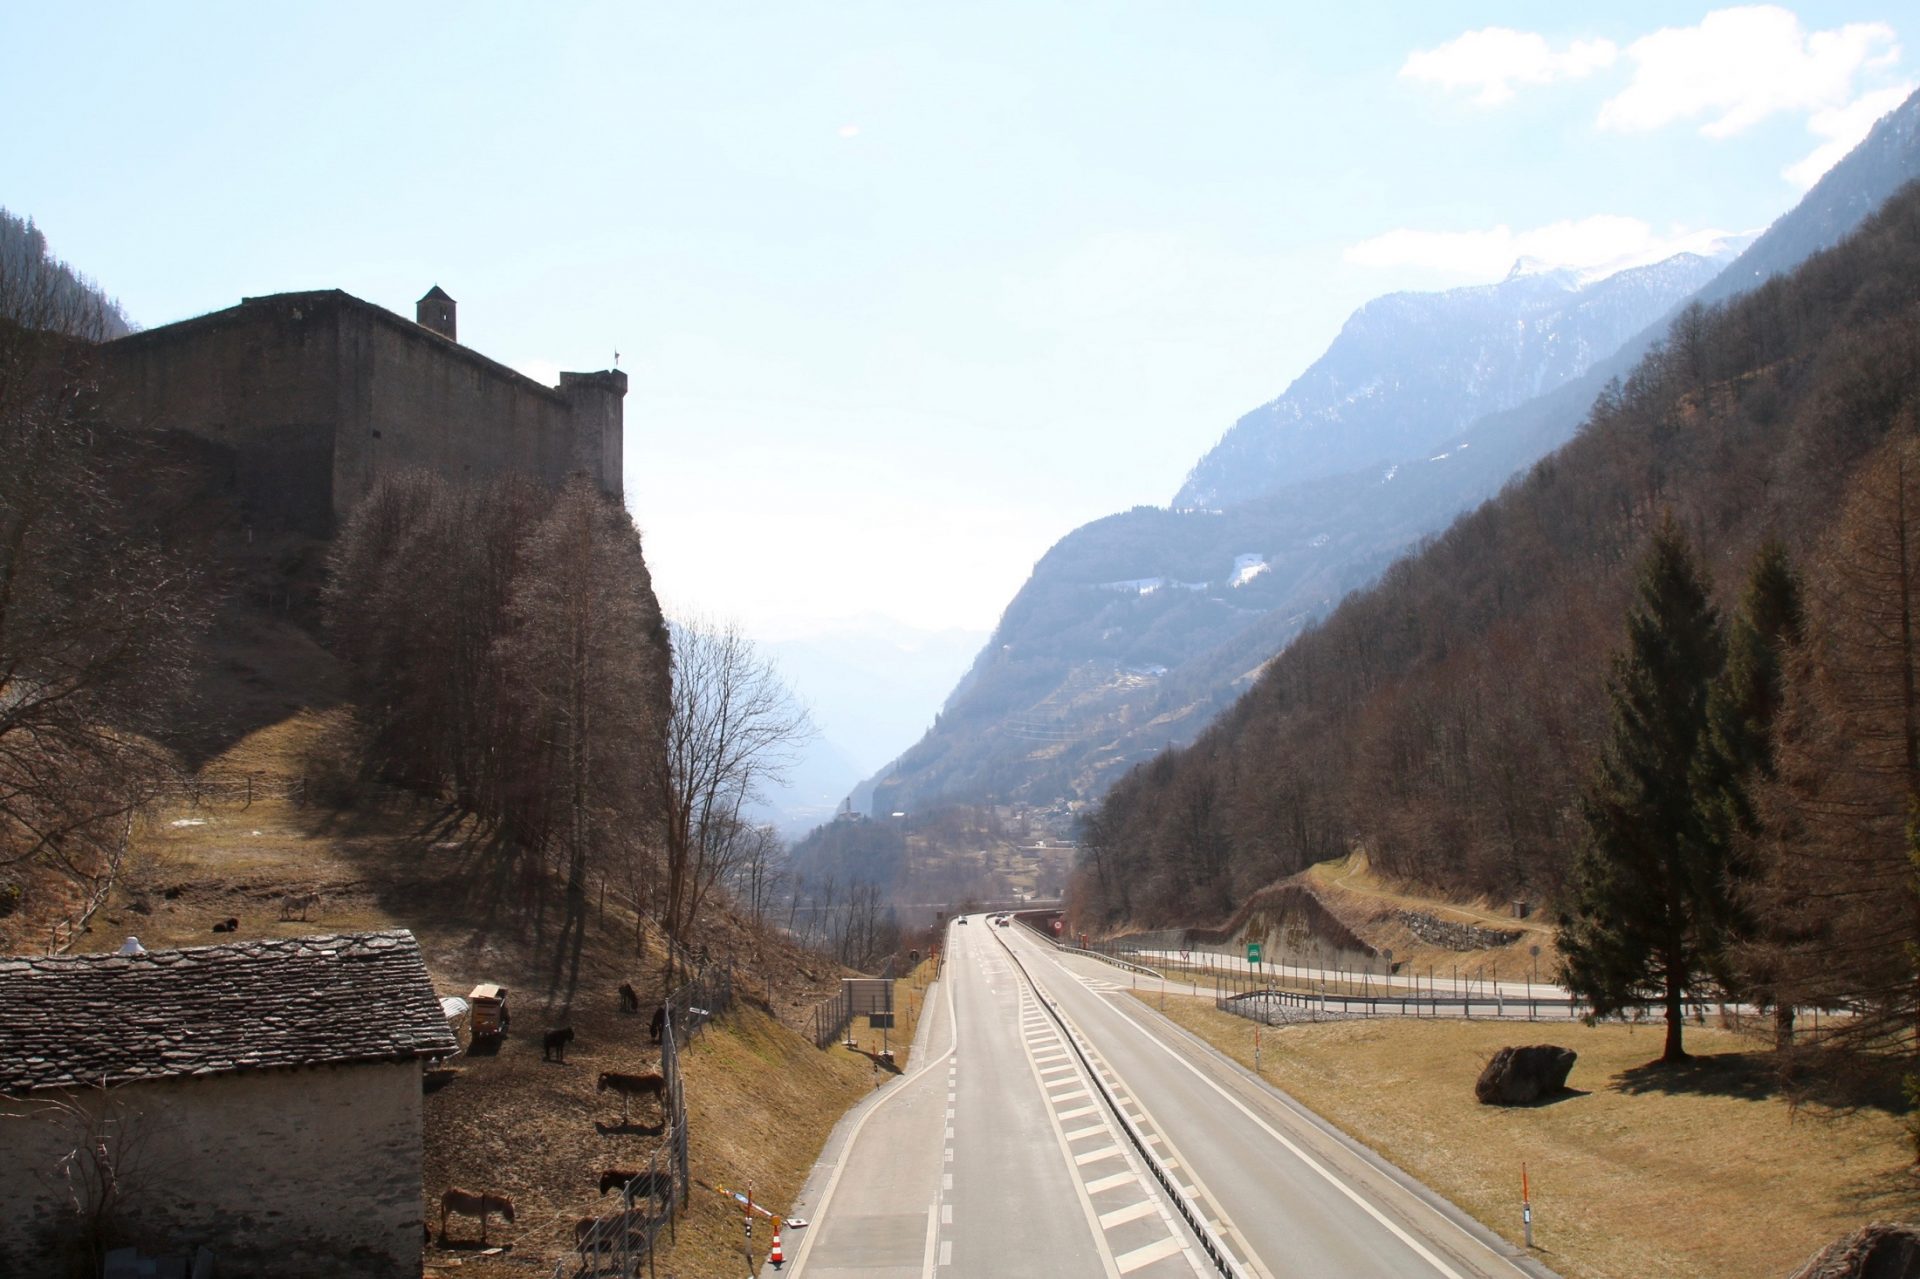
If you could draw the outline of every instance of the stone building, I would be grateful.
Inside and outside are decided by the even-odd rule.
[[[256,520],[326,537],[383,473],[420,467],[455,477],[517,472],[552,484],[583,471],[606,493],[621,494],[624,372],[561,373],[558,387],[544,385],[457,343],[456,302],[437,286],[419,300],[413,321],[337,290],[288,293],[243,299],[240,305],[104,343],[99,376],[102,415],[120,427],[181,431],[223,446],[231,460],[234,484]]]
[[[89,1245],[88,1215],[106,1205],[95,1232],[101,1246],[135,1246],[148,1255],[191,1255],[201,1245],[212,1251],[218,1273],[287,1276],[418,1276],[422,1258],[422,1061],[456,1050],[413,935],[398,930],[231,944],[126,955],[0,957],[0,1259],[0,1275],[58,1275]],[[85,1153],[105,1147],[116,1195],[101,1196],[102,1166]]]

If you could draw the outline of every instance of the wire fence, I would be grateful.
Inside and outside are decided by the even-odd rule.
[[[181,799],[195,806],[217,803],[237,803],[248,807],[257,800],[282,799],[304,804],[309,785],[305,777],[252,771],[201,774],[158,782],[154,787],[156,794]]]
[[[671,1240],[677,1236],[676,1217],[688,1207],[691,1191],[690,1146],[681,1053],[690,1048],[706,1025],[732,1008],[736,991],[731,962],[709,964],[662,1000],[660,1034],[663,1122],[661,1137],[645,1166],[621,1186],[621,1210],[605,1216],[583,1218],[576,1222],[573,1252],[555,1261],[551,1279],[598,1277],[636,1278],[643,1263],[650,1278],[654,1276],[658,1233],[665,1227]]]

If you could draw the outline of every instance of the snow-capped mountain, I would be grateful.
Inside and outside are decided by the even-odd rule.
[[[1197,464],[1172,502],[1175,507],[1219,508],[1254,498],[1286,486],[1397,460],[1485,415],[1522,403],[1577,377],[1705,284],[1733,257],[1732,245],[1719,257],[1685,254],[1588,282],[1571,270],[1542,270],[1523,260],[1501,283],[1430,293],[1397,292],[1368,302],[1350,317],[1330,348],[1279,397],[1242,417]]]

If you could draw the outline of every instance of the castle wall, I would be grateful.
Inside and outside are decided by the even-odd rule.
[[[385,474],[418,467],[460,480],[517,472],[552,485],[583,469],[609,494],[622,492],[622,409],[627,377],[618,371],[563,375],[563,389],[549,388],[410,321],[336,290],[246,299],[240,306],[122,339],[103,347],[102,406],[107,418],[127,427],[182,430],[229,447],[242,499],[259,519],[326,537]]]
[[[268,309],[245,306],[118,340],[106,346],[100,390],[103,410],[109,421],[137,429],[177,430],[221,444],[231,451],[235,481],[245,504],[303,531],[325,536],[334,518],[331,478],[338,409],[335,392],[340,360],[337,308],[317,300]]]

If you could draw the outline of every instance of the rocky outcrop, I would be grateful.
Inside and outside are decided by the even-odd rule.
[[[1466,951],[1495,948],[1511,944],[1522,936],[1521,931],[1488,929],[1441,919],[1422,912],[1399,910],[1393,916],[1422,941],[1451,950]]]
[[[1920,1279],[1920,1227],[1911,1224],[1878,1222],[1866,1226],[1824,1247],[1793,1273],[1790,1279]]]
[[[1578,1054],[1572,1050],[1552,1045],[1502,1047],[1485,1066],[1475,1085],[1476,1098],[1484,1105],[1525,1105],[1563,1091]]]

